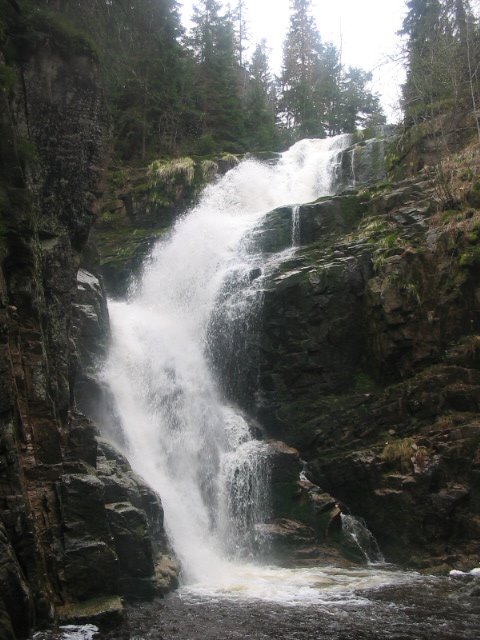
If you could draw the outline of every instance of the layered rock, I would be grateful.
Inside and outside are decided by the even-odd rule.
[[[249,341],[257,346],[255,374],[250,377],[258,383],[251,407],[271,435],[299,448],[311,471],[313,482],[366,519],[389,559],[418,567],[476,566],[480,559],[478,541],[478,461],[479,415],[478,338],[480,315],[478,240],[480,213],[466,201],[453,210],[445,210],[433,172],[426,170],[415,177],[393,185],[382,185],[327,199],[300,208],[300,246],[289,259],[281,261],[261,285],[263,310],[256,340]],[[259,231],[259,246],[269,253],[288,247],[288,209],[272,212]]]
[[[79,401],[85,404],[95,365],[94,359],[106,346],[106,308],[98,279],[78,267],[94,216],[102,168],[108,123],[92,49],[76,35],[73,41],[36,12],[34,28],[13,3],[4,3],[9,42],[1,51],[2,78],[12,79],[0,94],[1,225],[0,230],[0,530],[0,637],[25,638],[33,627],[58,620],[100,619],[104,623],[120,621],[123,608],[121,597],[151,596],[174,583],[175,568],[163,560],[169,553],[162,528],[163,514],[159,500],[131,471],[127,462],[104,443],[98,444],[95,427],[75,407],[76,381]]]

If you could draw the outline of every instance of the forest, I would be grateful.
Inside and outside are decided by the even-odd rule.
[[[278,78],[271,73],[266,40],[253,44],[248,39],[245,0],[237,0],[228,9],[218,0],[199,0],[195,3],[192,28],[187,32],[181,23],[178,3],[174,0],[40,0],[34,3],[24,0],[20,3],[40,31],[43,20],[57,28],[54,32],[60,40],[69,32],[77,35],[98,59],[102,70],[114,128],[115,152],[121,162],[145,163],[157,157],[280,149],[303,137],[325,137],[385,123],[379,97],[369,89],[369,70],[343,65],[339,47],[322,40],[313,16],[310,0],[291,0],[289,27],[284,39],[282,69]],[[463,0],[408,0],[402,30],[403,48],[399,55],[407,69],[402,105],[406,123],[412,123],[452,109],[478,109],[479,25],[470,2]]]
[[[340,51],[330,43],[322,41],[312,16],[309,0],[296,0],[292,3],[290,25],[284,44],[282,74],[277,78],[270,72],[266,41],[248,46],[246,41],[245,2],[240,0],[229,11],[217,0],[199,0],[195,6],[192,29],[186,33],[180,22],[178,3],[173,0],[67,0],[43,0],[32,3],[20,2],[40,30],[43,20],[57,27],[58,39],[66,31],[75,31],[85,39],[100,62],[115,130],[115,148],[118,158],[127,162],[144,162],[160,156],[193,154],[206,155],[222,151],[275,150],[306,136],[322,137],[355,130],[356,126],[367,126],[384,122],[378,97],[368,90],[369,72],[342,65]]]

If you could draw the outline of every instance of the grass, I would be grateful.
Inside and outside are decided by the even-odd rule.
[[[192,185],[195,175],[195,163],[193,159],[189,157],[185,157],[167,161],[155,160],[148,168],[148,174],[154,187],[160,182],[166,182],[171,183],[180,177],[184,179],[187,185]]]
[[[415,452],[415,440],[412,438],[405,438],[386,443],[380,457],[386,462],[399,467],[404,471],[412,471],[412,458]]]

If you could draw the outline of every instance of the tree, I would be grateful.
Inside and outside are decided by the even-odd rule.
[[[234,28],[231,18],[221,14],[221,4],[215,0],[199,0],[194,9],[193,21],[194,25],[189,42],[197,65],[195,83],[196,98],[201,114],[201,128],[203,137],[211,137],[219,147],[234,151],[243,148],[244,122],[240,93],[241,79],[239,66],[236,59]]]
[[[324,135],[324,130],[319,120],[318,103],[319,75],[321,71],[321,57],[323,49],[320,37],[311,14],[310,0],[292,0],[289,30],[285,40],[283,54],[283,65],[281,77],[282,93],[280,104],[283,118],[287,127],[292,128],[301,136],[310,135]]]
[[[246,106],[247,138],[248,148],[254,150],[271,150],[276,148],[278,144],[278,136],[275,124],[276,115],[275,110],[276,105],[274,87],[269,67],[265,40],[262,40],[255,48],[249,68],[249,80],[247,89]]]
[[[345,70],[342,66],[338,49],[331,43],[322,43],[314,22],[310,14],[310,0],[293,0],[290,27],[284,44],[284,61],[281,79],[282,88],[281,105],[281,118],[286,126],[295,133],[293,137],[334,135],[344,132],[352,132],[359,126],[385,121],[378,98],[367,89],[371,75],[360,69],[352,68]]]
[[[66,18],[79,27],[93,40],[99,55],[106,91],[113,116],[115,147],[121,160],[146,162],[147,157],[161,153],[175,153],[181,134],[181,124],[184,110],[181,92],[182,81],[185,65],[185,55],[179,43],[182,33],[177,2],[173,0],[48,0],[43,0],[36,5],[43,5],[62,21]]]
[[[248,40],[247,17],[247,9],[245,0],[236,0],[236,3],[232,13],[232,18],[234,25],[235,40],[236,46],[238,64],[243,67],[245,63],[245,51]]]
[[[353,67],[349,67],[342,75],[340,98],[337,108],[337,114],[339,130],[345,132],[351,132],[355,131],[357,127],[365,127],[385,124],[386,120],[380,104],[380,100],[378,95],[372,94],[367,86],[371,79],[371,73],[368,73],[361,69]]]
[[[439,114],[454,110],[459,111],[472,110],[476,121],[478,137],[480,141],[480,125],[477,109],[479,101],[479,92],[477,72],[480,61],[478,46],[478,26],[472,12],[468,0],[409,0],[407,4],[408,12],[403,24],[402,32],[407,38],[406,46],[407,60],[407,80],[403,88],[403,102],[407,125],[423,120],[435,118]]]

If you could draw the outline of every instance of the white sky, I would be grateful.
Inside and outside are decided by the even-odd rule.
[[[400,64],[388,60],[398,56],[399,40],[396,34],[400,29],[405,11],[405,0],[312,0],[312,12],[316,20],[323,41],[331,41],[338,47],[342,46],[342,57],[344,64],[361,67],[374,73],[372,89],[382,95],[382,103],[389,119],[394,120],[397,116],[395,109],[398,102],[400,86],[404,78],[403,70]],[[270,58],[272,69],[277,75],[281,69],[282,47],[289,23],[289,0],[246,0],[248,11],[247,16],[250,40],[253,46],[263,38],[267,40],[270,51]],[[194,0],[179,0],[183,6],[182,13],[184,23],[188,28],[188,21]],[[224,0],[224,4],[228,5],[228,0]],[[231,0],[232,6],[236,0]]]

